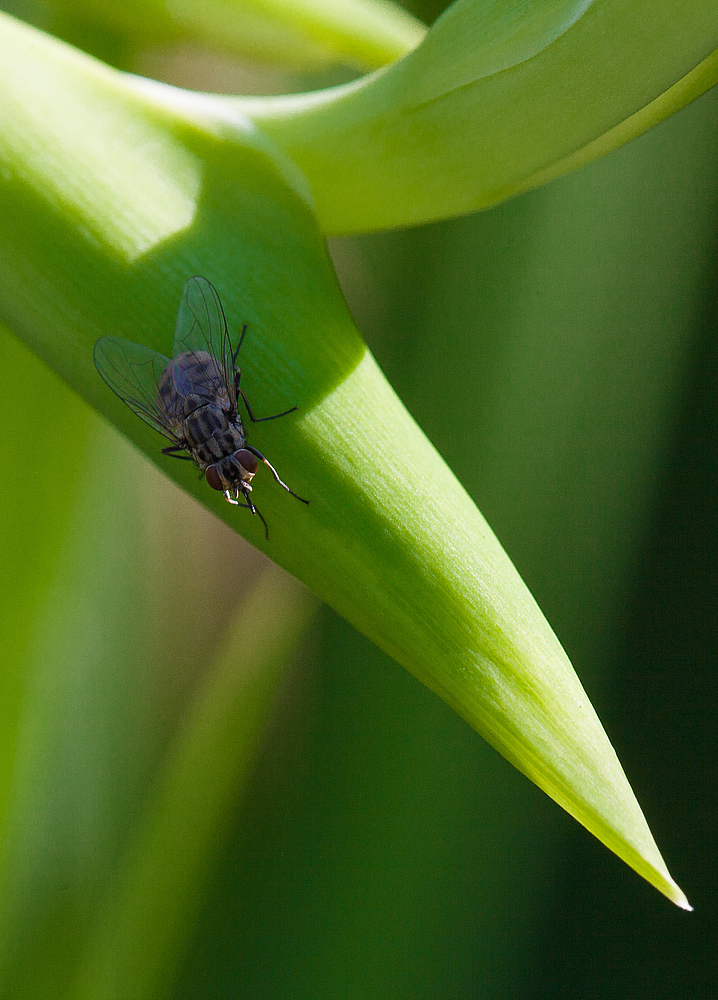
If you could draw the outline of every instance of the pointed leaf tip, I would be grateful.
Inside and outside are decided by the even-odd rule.
[[[694,912],[694,907],[690,904],[682,890],[679,889],[676,897],[673,901],[678,907],[688,912]]]

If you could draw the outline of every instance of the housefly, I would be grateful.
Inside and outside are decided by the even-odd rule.
[[[100,375],[109,387],[130,409],[171,442],[161,453],[194,462],[211,488],[222,492],[228,503],[248,508],[261,519],[268,539],[268,524],[251,499],[251,483],[261,461],[267,466],[280,486],[303,503],[307,503],[287,486],[264,455],[248,443],[238,405],[240,396],[253,423],[276,419],[295,411],[297,406],[269,417],[255,417],[240,385],[241,372],[236,363],[247,326],[242,328],[237,347],[233,349],[220,299],[213,285],[204,277],[194,276],[186,283],[180,303],[174,339],[174,356],[172,360],[145,346],[120,338],[105,336],[96,341],[93,360]]]

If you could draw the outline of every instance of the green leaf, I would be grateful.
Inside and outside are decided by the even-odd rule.
[[[609,151],[674,112],[718,81],[718,0],[663,0],[658,10],[652,0],[551,0],[518,7],[498,0],[461,0],[444,12],[418,48],[396,64],[344,87],[293,97],[227,100],[231,106],[247,112],[301,167],[311,184],[322,229],[332,233],[368,231],[422,222],[484,208],[544,182]]]
[[[478,510],[394,394],[356,330],[338,287],[301,178],[291,163],[249,124],[224,115],[225,104],[127,80],[51,40],[3,18],[0,39],[0,219],[0,308],[8,324],[180,485],[305,583],[455,709],[496,748],[621,857],[681,907],[689,904],[668,873],[612,748],[556,637]],[[254,497],[270,526],[267,543],[258,519],[228,506],[184,463],[159,456],[161,441],[107,390],[92,366],[92,346],[100,334],[117,334],[169,352],[180,293],[189,274],[209,277],[219,290],[233,336],[248,322],[242,384],[255,410],[267,413],[297,404],[296,415],[252,429],[252,438],[294,490],[312,501],[308,509],[278,488],[269,476],[257,477]]]
[[[426,30],[423,24],[399,6],[386,0],[209,0],[173,0],[169,3],[152,0],[118,2],[114,0],[51,0],[49,5],[65,18],[70,12],[82,15],[142,42],[188,41],[255,60],[277,63],[303,70],[314,70],[337,63],[345,63],[364,69],[373,69],[404,55],[420,42]]]

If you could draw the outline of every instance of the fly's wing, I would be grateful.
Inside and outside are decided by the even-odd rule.
[[[94,350],[94,361],[99,374],[112,391],[135,413],[148,424],[177,445],[182,444],[176,431],[176,421],[172,420],[163,401],[163,395],[158,392],[159,383],[170,362],[166,357],[147,347],[121,338],[106,336],[97,341]]]
[[[234,381],[234,367],[232,347],[222,306],[217,291],[207,279],[196,275],[187,280],[180,303],[174,341],[175,358],[190,351],[194,356],[194,369],[199,371],[203,380],[210,384],[220,393],[225,392],[235,409],[237,402]]]

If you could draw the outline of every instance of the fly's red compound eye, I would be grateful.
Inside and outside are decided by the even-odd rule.
[[[239,449],[234,453],[234,457],[249,474],[253,476],[257,471],[259,462],[256,456],[251,452],[246,449]]]
[[[215,490],[222,491],[224,488],[221,482],[216,466],[210,464],[205,471],[205,475],[208,485]]]

